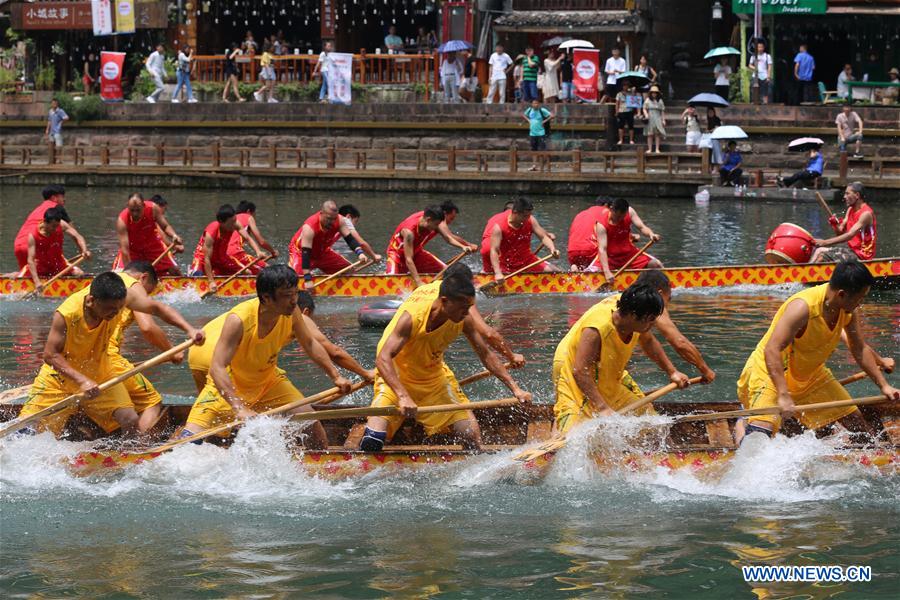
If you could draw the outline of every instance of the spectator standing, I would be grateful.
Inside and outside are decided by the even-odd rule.
[[[727,56],[722,56],[719,63],[714,67],[715,85],[716,94],[726,100],[729,100],[730,84],[730,75],[732,74],[732,70],[729,64],[729,60]]]
[[[651,86],[657,83],[658,76],[657,72],[653,67],[649,65],[648,60],[646,55],[641,55],[638,65],[636,65],[634,70],[644,75],[649,79],[648,83],[637,89],[642,93],[645,100]]]
[[[399,36],[397,34],[396,26],[392,25],[389,28],[388,33],[384,39],[384,44],[388,53],[391,54],[401,54],[404,50],[403,39]]]
[[[505,103],[506,99],[506,93],[507,73],[513,62],[509,55],[504,52],[504,48],[501,44],[497,44],[494,52],[489,59],[490,75],[490,82],[488,94],[485,103],[493,103],[495,94],[499,92],[499,103]]]
[[[468,102],[476,102],[476,92],[478,88],[477,60],[469,49],[463,52],[464,61],[463,80],[460,87],[465,93],[465,100]]]
[[[186,93],[188,103],[196,103],[197,101],[194,97],[190,78],[194,53],[193,47],[186,45],[179,50],[177,57],[176,76],[176,87],[173,94],[172,103],[180,103],[179,96],[183,86]]]
[[[758,42],[756,52],[750,59],[750,67],[753,73],[753,78],[758,90],[757,103],[768,104],[773,70],[773,66],[771,57],[766,51],[766,47],[764,42]]]
[[[244,54],[251,57],[257,53],[258,49],[258,45],[254,38],[252,31],[247,30],[245,34],[245,38],[242,45],[242,49]]]
[[[529,123],[529,136],[530,148],[532,152],[546,151],[546,143],[547,125],[554,116],[549,110],[542,106],[539,100],[536,98],[531,101],[531,106],[525,109],[523,116],[525,120]],[[532,166],[529,171],[538,171],[538,157],[534,154]]]
[[[319,94],[319,101],[322,103],[328,103],[328,81],[330,74],[332,62],[331,54],[333,50],[332,42],[326,41],[320,54],[312,75],[313,77],[320,76],[322,81]]]
[[[800,182],[806,186],[811,186],[817,178],[823,174],[824,160],[819,147],[813,147],[809,150],[807,166],[804,169],[787,178],[778,177],[777,182],[779,187],[791,187],[796,183]]]
[[[230,48],[226,52],[226,56],[224,70],[224,75],[226,79],[226,83],[223,90],[222,101],[229,102],[228,97],[229,90],[231,90],[240,103],[246,100],[240,95],[239,88],[239,79],[241,74],[240,67],[237,63],[237,59],[243,53],[236,43],[232,43]]]
[[[721,127],[722,123],[714,107],[707,107],[707,134],[703,137],[707,139],[711,154],[710,161],[713,169],[715,169],[715,165],[719,165],[723,164],[723,156],[721,144],[718,140],[712,139],[711,135],[717,127]],[[704,145],[701,141],[701,149]]]
[[[611,100],[615,98],[619,90],[617,83],[617,76],[627,71],[627,62],[620,55],[620,49],[617,47],[612,47],[612,56],[606,60],[604,70],[606,77],[606,88],[603,94]]]
[[[848,99],[850,95],[850,89],[846,82],[851,81],[855,81],[856,79],[853,74],[852,64],[847,63],[837,77],[837,83],[836,88],[838,97],[844,99]]]
[[[425,27],[419,27],[416,42],[417,50],[419,54],[431,54],[437,45],[435,37],[433,32],[427,32]]]
[[[687,147],[687,152],[695,152],[699,151],[700,142],[702,135],[702,131],[699,119],[694,106],[688,106],[682,113],[681,117],[686,129],[685,143]]]
[[[521,83],[523,66],[522,68],[521,54],[513,70],[513,78],[515,82],[514,91],[514,102],[518,103],[522,102],[522,96]]]
[[[854,111],[848,101],[842,108],[842,111],[836,116],[835,123],[837,128],[838,138],[838,143],[840,152],[845,152],[848,144],[855,144],[855,148],[853,158],[862,158],[861,149],[861,145],[863,138],[863,121],[859,115]]]
[[[645,135],[647,136],[648,152],[652,151],[655,139],[655,153],[660,154],[660,149],[661,139],[666,136],[665,125],[665,105],[661,95],[660,89],[657,85],[653,85],[650,89],[648,97],[643,104],[643,117],[647,124],[645,128]]]
[[[877,55],[874,51],[870,51],[866,59],[861,65],[860,71],[864,81],[884,81],[886,77],[883,66],[882,61],[878,59]]]
[[[50,108],[48,114],[48,119],[45,134],[49,141],[52,141],[56,147],[63,147],[62,126],[63,122],[69,120],[67,113],[60,107],[57,99],[53,98],[50,103]]]
[[[448,103],[456,103],[460,102],[460,97],[458,92],[463,68],[458,56],[457,52],[449,52],[442,55],[443,60],[440,67],[441,81],[444,93],[444,101]]]
[[[525,55],[522,59],[522,70],[519,88],[521,89],[523,102],[528,103],[538,98],[538,90],[537,86],[538,72],[540,68],[540,59],[535,55],[533,47],[529,46],[525,48]]]
[[[622,87],[626,88],[618,92],[615,98],[615,104],[616,118],[618,130],[618,145],[624,145],[624,135],[626,129],[629,133],[629,144],[634,144],[634,115],[635,109],[629,105],[628,96],[635,94],[634,86],[629,82]]]
[[[147,71],[150,75],[155,86],[155,90],[150,95],[145,98],[148,103],[155,103],[165,89],[163,81],[166,75],[165,68],[165,62],[164,45],[161,43],[156,46],[155,51],[149,55],[145,62]]]
[[[84,95],[91,95],[94,85],[97,81],[99,72],[99,66],[97,58],[95,54],[91,51],[86,58],[83,65],[83,76],[82,74],[83,91]]]
[[[720,178],[720,185],[725,186],[729,186],[740,185],[742,174],[742,157],[737,148],[736,142],[732,140],[728,142],[727,150],[724,156],[723,164],[719,170]]]
[[[559,71],[563,56],[555,49],[551,49],[549,55],[544,61],[543,90],[542,88],[543,98],[545,103],[556,103],[560,94],[559,75]]]
[[[572,60],[567,51],[562,52],[563,59],[560,65],[560,78],[561,82],[559,99],[564,102],[568,103],[574,101],[573,68]]]
[[[263,102],[267,100],[268,103],[277,103],[278,101],[274,96],[274,86],[276,78],[273,61],[272,46],[269,40],[264,41],[263,52],[260,58],[260,73],[259,78],[262,83],[260,89],[253,93],[254,97],[257,102]]]
[[[888,76],[890,82],[893,82],[894,86],[883,88],[875,92],[876,100],[881,100],[882,104],[888,105],[897,103],[900,96],[900,86],[896,85],[900,82],[900,71],[895,67],[889,71]]]
[[[794,77],[797,84],[797,93],[798,103],[811,102],[815,101],[817,92],[813,83],[813,79],[815,67],[815,60],[807,51],[807,44],[804,43],[799,45],[799,50],[797,54],[794,58]]]

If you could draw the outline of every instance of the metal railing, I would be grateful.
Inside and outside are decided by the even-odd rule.
[[[618,11],[631,10],[634,8],[634,0],[513,0],[513,10],[620,10]]]

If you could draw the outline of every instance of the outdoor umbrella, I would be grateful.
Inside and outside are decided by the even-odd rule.
[[[825,142],[819,138],[807,137],[798,138],[790,142],[788,147],[790,151],[806,151],[813,147],[821,147]]]
[[[563,43],[572,39],[568,37],[557,36],[544,41],[540,46],[544,48],[560,46]]]
[[[716,58],[722,56],[728,56],[733,55],[740,56],[740,51],[732,47],[718,47],[713,49],[712,49],[705,54],[704,59]]]
[[[590,41],[580,40],[575,39],[566,41],[560,44],[559,49],[579,48],[594,48],[594,45]]]
[[[719,126],[712,131],[711,139],[718,140],[727,140],[748,139],[749,136],[738,126]]]
[[[624,82],[632,83],[638,87],[643,86],[649,83],[650,79],[646,74],[636,71],[627,71],[616,77],[616,81],[619,82],[626,83]]]
[[[704,107],[726,107],[730,106],[729,102],[717,94],[709,93],[702,93],[696,95],[689,100],[688,104],[695,107],[699,106]]]
[[[438,49],[438,53],[447,53],[456,52],[469,49],[473,47],[471,43],[461,40],[451,40],[441,45]]]

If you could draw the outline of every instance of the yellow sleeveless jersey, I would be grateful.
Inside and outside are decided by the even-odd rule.
[[[67,298],[56,310],[65,320],[66,328],[66,336],[63,353],[64,358],[76,370],[99,383],[108,378],[110,370],[110,362],[108,356],[108,350],[115,320],[109,321],[104,320],[92,329],[87,326],[84,311],[84,300],[91,290],[89,286]],[[55,371],[48,365],[44,364],[42,370]]]
[[[795,381],[801,382],[808,381],[822,368],[839,343],[842,331],[852,319],[853,314],[841,311],[834,329],[830,329],[823,316],[824,304],[828,284],[824,284],[806,289],[790,297],[777,311],[768,330],[755,349],[748,360],[745,369],[753,369],[767,374],[764,352],[776,326],[782,317],[788,305],[795,300],[801,300],[806,303],[809,311],[809,319],[803,335],[793,340],[782,353],[782,362],[785,369]]]
[[[615,310],[620,295],[616,294],[605,299],[590,308],[572,327],[557,347],[554,357],[554,369],[559,365],[561,378],[568,379],[575,385],[573,372],[577,348],[583,332],[587,328],[597,329],[601,338],[601,348],[600,361],[595,365],[592,377],[604,398],[613,398],[618,394],[623,373],[639,339],[639,335],[635,333],[627,343],[623,341],[613,325],[612,314]]]
[[[463,328],[463,322],[457,323],[448,320],[435,330],[430,332],[426,331],[427,323],[432,304],[439,296],[440,283],[437,282],[418,287],[400,307],[384,331],[377,347],[378,354],[396,327],[400,318],[405,312],[412,318],[412,330],[409,340],[394,359],[395,366],[402,381],[406,384],[426,384],[443,378],[443,352],[459,335]]]
[[[108,351],[110,355],[115,355],[120,354],[120,348],[124,335],[125,331],[135,320],[133,311],[129,308],[125,306],[116,318],[112,322],[112,331]],[[119,275],[125,284],[126,289],[130,289],[134,284],[139,284],[139,280],[124,272],[120,272]]]
[[[190,370],[201,371],[208,371],[210,367],[212,356],[226,319],[230,312],[225,312],[203,326],[203,330],[206,336],[206,342],[201,346],[193,345],[188,352],[188,362]]]

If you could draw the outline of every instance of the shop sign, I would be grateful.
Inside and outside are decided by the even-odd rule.
[[[762,0],[761,4],[762,10],[762,14],[825,14],[827,10],[827,0]],[[754,14],[755,0],[732,0],[732,11],[736,14]]]

